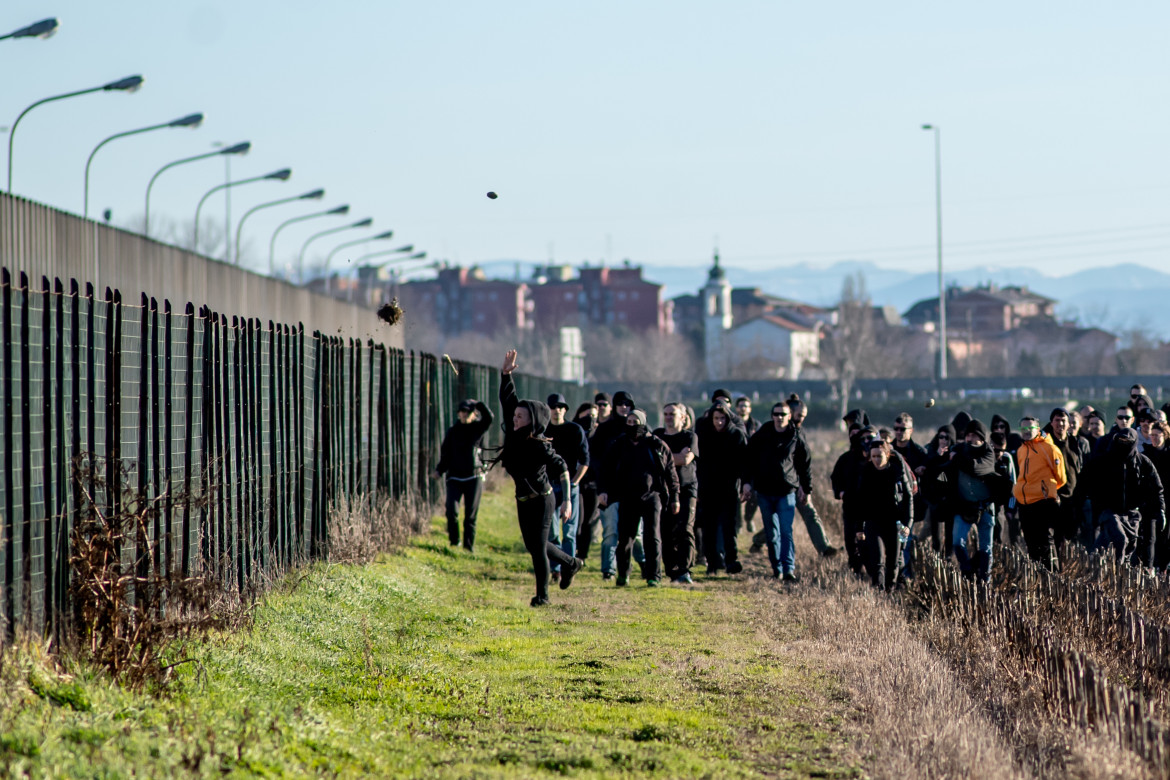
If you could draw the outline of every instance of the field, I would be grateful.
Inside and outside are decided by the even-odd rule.
[[[569,591],[553,590],[551,607],[530,609],[531,577],[506,489],[486,496],[476,554],[449,549],[438,519],[402,551],[364,564],[317,564],[288,576],[259,601],[249,628],[212,636],[173,651],[176,678],[162,690],[129,690],[77,661],[50,657],[34,642],[9,649],[0,670],[0,767],[6,775],[137,776],[694,777],[1154,777],[1165,762],[1157,719],[1167,700],[1165,652],[1166,586],[1084,557],[1055,580],[1004,550],[993,589],[976,589],[955,577],[950,565],[926,556],[914,586],[889,598],[844,571],[844,560],[815,558],[798,520],[796,530],[802,584],[785,588],[766,577],[766,556],[752,554],[741,577],[701,578],[694,587],[615,588],[598,577],[595,557]],[[832,539],[841,540],[835,505],[817,496]],[[819,484],[833,461],[830,440],[822,439],[816,460]]]

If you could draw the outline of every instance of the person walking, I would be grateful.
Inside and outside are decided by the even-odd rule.
[[[655,430],[654,435],[666,443],[672,453],[679,480],[679,512],[664,513],[661,528],[663,540],[663,561],[667,576],[676,584],[692,584],[691,568],[694,564],[695,550],[695,521],[698,496],[697,468],[695,462],[700,450],[697,437],[688,427],[687,410],[682,403],[672,402],[663,407],[664,427]]]
[[[729,574],[736,574],[742,571],[742,565],[739,561],[735,529],[735,509],[740,497],[739,481],[743,467],[742,459],[748,444],[742,423],[726,403],[721,401],[714,404],[696,424],[696,432],[702,454],[698,459],[697,474],[699,490],[698,521],[701,526],[708,577],[724,570]]]
[[[1018,476],[1012,491],[1020,524],[1030,558],[1055,571],[1058,565],[1054,545],[1054,530],[1061,520],[1058,493],[1067,481],[1061,452],[1041,430],[1039,422],[1033,417],[1023,417],[1020,422],[1021,443],[1016,455]]]
[[[894,589],[901,566],[901,546],[909,536],[909,525],[912,520],[912,485],[906,480],[911,476],[906,463],[892,453],[893,445],[878,438],[867,438],[863,447],[867,461],[862,468],[856,495],[864,507],[864,523],[861,530],[855,530],[855,543],[864,547],[866,559],[866,568],[873,586],[888,591]]]
[[[553,484],[556,513],[554,517],[559,516],[562,504],[566,501],[570,502],[571,512],[569,520],[562,523],[554,521],[550,541],[559,546],[569,557],[576,557],[576,543],[580,509],[579,484],[588,471],[589,451],[585,431],[575,421],[567,421],[568,404],[562,394],[554,393],[547,398],[551,418],[546,434],[552,441],[554,450],[562,457],[571,476],[569,496],[562,493],[560,483]],[[559,580],[560,566],[554,562],[551,566],[551,575],[554,582]]]
[[[746,501],[753,493],[758,501],[774,577],[790,582],[800,581],[795,572],[795,551],[792,535],[792,526],[797,505],[807,502],[812,493],[811,474],[811,457],[804,439],[791,423],[791,410],[785,402],[777,402],[771,409],[771,425],[762,425],[747,443],[741,500]]]
[[[1094,458],[1086,477],[1088,490],[1101,532],[1098,544],[1104,548],[1112,547],[1118,559],[1149,568],[1155,563],[1155,540],[1166,524],[1163,486],[1155,465],[1139,451],[1137,430],[1125,427],[1107,438],[1107,448]]]
[[[964,441],[956,446],[950,456],[950,462],[945,472],[951,489],[951,505],[953,513],[953,530],[951,540],[953,552],[964,576],[988,582],[992,563],[992,545],[994,526],[994,508],[992,498],[992,485],[996,476],[994,449],[988,444],[986,427],[979,419],[972,419],[966,424]],[[972,557],[968,550],[970,530],[977,528],[977,553]]]
[[[616,551],[617,587],[627,586],[631,555],[638,529],[642,528],[644,557],[642,564],[642,575],[648,587],[657,587],[662,576],[662,560],[660,540],[660,518],[665,507],[672,516],[680,514],[678,477],[670,447],[649,432],[645,411],[633,410],[627,414],[627,433],[615,441],[606,456],[606,470],[601,475],[599,501],[604,507],[612,496],[619,506],[618,542]]]
[[[1083,457],[1080,443],[1072,432],[1071,418],[1067,410],[1062,407],[1058,407],[1052,410],[1049,423],[1043,430],[1060,452],[1065,468],[1066,483],[1058,491],[1059,507],[1059,518],[1054,531],[1054,543],[1058,556],[1063,555],[1063,544],[1075,542],[1079,539],[1081,531],[1081,514],[1078,510],[1074,495],[1080,496],[1078,489],[1078,476],[1083,467]]]
[[[580,511],[578,524],[576,548],[576,557],[586,561],[600,522],[600,514],[597,502],[597,494],[595,474],[588,469],[578,487]],[[595,404],[586,402],[580,405],[574,415],[574,422],[581,426],[586,435],[587,445],[592,448],[593,435],[596,430],[598,411]]]
[[[848,423],[849,449],[840,456],[836,462],[830,476],[834,497],[841,502],[841,513],[846,554],[849,567],[855,574],[862,574],[865,564],[866,553],[864,547],[864,519],[863,506],[858,500],[861,472],[867,461],[866,446],[869,441],[878,438],[876,429],[863,423],[860,417]]]
[[[1170,429],[1166,422],[1159,421],[1151,425],[1149,432],[1150,443],[1144,447],[1142,452],[1153,464],[1157,472],[1164,491],[1170,482]],[[1156,529],[1153,565],[1156,570],[1165,571],[1170,562],[1170,528],[1164,523],[1160,529]]]
[[[756,498],[753,493],[748,499],[737,504],[736,529],[737,534],[746,529],[750,534],[755,532],[754,518],[758,508]],[[745,434],[749,441],[759,428],[760,424],[752,415],[753,408],[751,399],[746,396],[741,396],[735,400],[735,411],[744,424]]]
[[[550,543],[548,537],[554,513],[554,500],[551,480],[560,481],[564,496],[570,493],[570,475],[564,461],[553,449],[551,440],[544,436],[551,415],[546,404],[538,400],[518,399],[511,373],[517,368],[517,350],[507,350],[502,368],[499,397],[503,412],[504,443],[497,457],[515,483],[518,520],[525,545],[532,559],[536,589],[531,605],[535,607],[548,604],[549,560],[556,560],[561,566],[560,589],[567,589],[583,564],[580,560],[569,556],[559,547]],[[569,519],[571,508],[566,502],[561,510],[561,521]]]
[[[632,396],[623,390],[614,394],[612,401],[612,412],[608,418],[599,423],[590,445],[590,469],[599,476],[607,471],[609,453],[616,440],[626,434],[626,418],[635,406]],[[613,579],[616,569],[616,551],[618,543],[619,500],[615,498],[607,504],[599,501],[602,530],[601,557],[601,571],[603,580]],[[640,546],[635,546],[635,559],[642,561]],[[602,401],[596,401],[600,410]]]
[[[450,546],[456,546],[460,544],[459,503],[463,503],[463,547],[469,552],[474,552],[478,509],[482,495],[485,471],[481,458],[483,437],[493,423],[493,416],[487,405],[474,399],[466,399],[458,405],[457,422],[447,430],[440,447],[440,458],[434,473],[436,479],[446,475],[446,518]]]

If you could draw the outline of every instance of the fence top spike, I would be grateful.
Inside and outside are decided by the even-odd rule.
[[[43,292],[52,292],[52,283],[47,275],[42,275],[41,280],[41,288]]]
[[[164,299],[163,304],[164,313],[168,314],[172,314],[172,307],[171,303],[168,299]]]
[[[63,281],[58,277],[54,277],[54,288],[56,293],[60,294],[64,294],[64,286]]]

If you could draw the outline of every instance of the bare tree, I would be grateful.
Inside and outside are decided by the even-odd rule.
[[[864,275],[859,272],[844,278],[837,310],[837,322],[830,331],[821,352],[822,363],[828,371],[839,395],[841,416],[847,411],[855,381],[866,368],[866,363],[874,355],[874,319],[871,302],[867,292]]]

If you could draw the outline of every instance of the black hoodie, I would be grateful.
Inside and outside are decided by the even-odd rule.
[[[1095,513],[1107,512],[1115,514],[1123,514],[1136,509],[1146,518],[1158,519],[1164,514],[1165,508],[1162,484],[1154,464],[1139,451],[1136,432],[1131,429],[1124,429],[1107,438],[1101,437],[1106,449],[1091,461],[1084,474],[1085,488]]]
[[[991,419],[991,428],[993,432],[998,422],[1006,426],[1005,432],[1006,438],[1006,443],[1005,450],[1014,455],[1019,448],[1023,441],[1019,434],[1012,431],[1011,424],[1006,418],[998,414],[994,414]]]
[[[506,470],[515,481],[517,497],[550,493],[551,489],[550,479],[561,479],[567,472],[566,464],[553,448],[551,441],[543,437],[551,417],[549,407],[541,401],[528,399],[518,399],[513,381],[510,374],[502,374],[499,396],[503,412],[502,428],[505,434],[501,460]],[[528,410],[532,424],[518,430],[513,428],[513,414],[520,405]]]
[[[481,440],[493,422],[493,416],[489,408],[481,401],[476,401],[475,408],[478,414],[478,419],[465,423],[458,422],[449,428],[441,444],[439,461],[435,470],[440,474],[447,474],[448,478],[463,480],[480,476],[484,472],[480,458]]]
[[[965,441],[955,447],[953,456],[945,470],[951,487],[950,500],[956,512],[969,520],[978,514],[979,508],[990,504],[993,491],[993,481],[996,476],[994,450],[989,441],[986,429],[982,422],[972,418],[966,425],[966,434],[979,433],[983,438],[983,445],[973,445]]]
[[[696,423],[695,431],[699,441],[701,453],[696,459],[700,496],[729,495],[737,491],[747,444],[747,440],[742,421],[725,403],[712,405]],[[729,422],[723,431],[716,431],[711,416],[717,408],[728,416]]]
[[[924,500],[936,506],[940,506],[945,503],[948,495],[948,483],[944,472],[950,461],[950,454],[956,446],[955,429],[948,424],[939,427],[927,448],[927,457],[924,475],[919,479],[919,484]],[[947,449],[940,451],[939,437],[943,432],[949,437]]]

